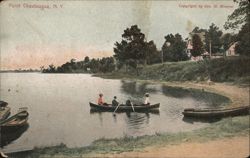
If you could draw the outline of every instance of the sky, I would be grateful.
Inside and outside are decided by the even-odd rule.
[[[29,1],[13,0],[1,2],[0,11],[0,18],[1,26],[0,37],[1,41],[0,66],[0,70],[27,69],[38,69],[42,66],[47,66],[51,64],[58,66],[68,61],[73,58],[77,60],[83,60],[86,55],[92,58],[100,58],[114,55],[113,48],[116,41],[120,42],[122,39],[121,35],[126,28],[136,24],[146,36],[147,41],[153,40],[159,50],[164,42],[164,36],[171,33],[173,34],[180,33],[185,40],[191,30],[196,26],[207,29],[213,23],[217,25],[224,33],[223,27],[228,15],[230,15],[237,6],[233,1],[97,1]]]

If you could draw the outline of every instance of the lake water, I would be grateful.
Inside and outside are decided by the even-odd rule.
[[[28,107],[29,117],[29,126],[27,130],[19,136],[19,138],[11,142],[3,147],[4,151],[13,151],[27,149],[37,147],[54,146],[63,143],[70,147],[77,147],[89,145],[95,140],[102,138],[117,138],[125,136],[131,136],[152,135],[156,133],[188,131],[206,126],[209,123],[187,121],[183,120],[182,112],[184,108],[217,106],[223,102],[224,97],[217,97],[213,94],[207,94],[201,91],[189,91],[182,89],[177,89],[159,84],[150,84],[131,81],[126,81],[97,78],[87,74],[52,74],[30,73],[1,73],[0,92],[1,100],[8,102],[13,115],[17,111],[19,107]],[[143,96],[146,92],[150,92],[150,99],[151,103],[161,103],[159,114],[149,113],[119,113],[114,117],[112,113],[105,112],[101,113],[90,113],[89,101],[96,102],[100,92],[104,93],[104,100],[109,103],[116,94],[120,103],[124,102],[128,99],[135,101],[143,101]]]

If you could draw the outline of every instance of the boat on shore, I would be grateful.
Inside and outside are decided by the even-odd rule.
[[[11,114],[10,113],[11,108],[9,107],[0,107],[0,121],[5,120],[7,118],[9,118],[7,117]]]
[[[240,107],[230,108],[208,109],[198,109],[192,108],[186,109],[181,113],[186,117],[205,118],[219,118],[233,116],[247,115],[250,114],[250,106],[244,106]]]
[[[0,100],[0,121],[5,120],[10,114],[10,112],[11,108],[7,106],[9,104],[7,102],[3,101]]]
[[[118,109],[117,106],[113,106],[110,104],[104,105],[100,105],[93,103],[90,102],[89,104],[91,108],[91,110],[105,111],[110,112],[114,112],[116,110],[116,112],[134,112],[132,111],[139,112],[146,112],[150,111],[159,110],[160,104],[160,103],[149,105],[136,105],[136,104],[132,106],[128,106],[123,104],[119,105]],[[134,110],[133,108],[134,106]],[[117,110],[115,109],[117,108]]]
[[[0,107],[5,107],[9,104],[7,102],[3,101],[0,100]]]
[[[28,123],[28,119],[29,113],[27,112],[27,108],[20,108],[18,112],[14,115],[5,120],[1,121],[0,120],[0,124],[1,134],[5,133],[9,133],[14,132],[19,129],[27,125]]]

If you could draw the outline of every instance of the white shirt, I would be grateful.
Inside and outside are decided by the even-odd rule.
[[[145,100],[144,104],[149,104],[150,103],[149,98],[150,97],[146,97]]]

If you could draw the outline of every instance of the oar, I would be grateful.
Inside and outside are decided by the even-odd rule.
[[[116,108],[113,113],[114,116],[115,114],[115,113],[118,108],[121,104],[119,104]]]
[[[132,102],[131,101],[131,105],[134,112],[135,112],[134,107]]]

